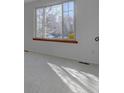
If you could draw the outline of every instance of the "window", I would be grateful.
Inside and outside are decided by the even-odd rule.
[[[42,40],[49,41],[47,40],[52,41],[50,40],[59,41],[64,41],[62,42],[67,41],[67,42],[72,41],[74,41],[72,42],[76,41],[76,35],[75,28],[74,24],[75,26],[74,17],[74,1],[68,1],[70,2],[61,3],[63,4],[54,5],[42,8],[37,8],[35,12],[36,17],[34,18],[36,18],[35,27],[36,28],[35,31],[35,35],[34,40]]]

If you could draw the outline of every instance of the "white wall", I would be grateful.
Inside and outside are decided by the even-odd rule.
[[[37,2],[27,3],[25,5],[25,15],[24,13],[25,18],[24,23],[25,21],[25,49],[33,51],[47,54],[57,56],[73,59],[81,61],[85,61],[90,63],[94,63],[98,64],[99,62],[99,43],[94,41],[94,39],[99,33],[99,28],[98,23],[99,25],[98,15],[99,9],[98,11],[99,5],[99,1],[97,0],[75,0],[76,2],[76,10],[77,8],[76,15],[76,26],[77,40],[80,42],[77,44],[70,44],[53,42],[39,41],[34,41],[32,40],[33,36],[34,26],[33,28],[34,18],[34,11],[35,7],[37,7],[48,4],[48,3],[56,1],[59,2],[59,0],[41,0],[41,2]]]

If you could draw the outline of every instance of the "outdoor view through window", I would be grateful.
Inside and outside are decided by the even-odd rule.
[[[35,38],[39,38],[52,39],[62,39],[75,40],[76,38],[74,22],[74,1],[68,1],[70,2],[61,3],[63,4],[54,5],[46,7],[41,8],[37,8],[35,12],[36,17],[34,18],[36,18],[35,31]]]

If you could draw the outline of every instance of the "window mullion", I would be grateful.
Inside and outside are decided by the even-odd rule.
[[[45,34],[45,8],[43,8],[43,31],[42,38],[44,38]]]
[[[64,39],[64,19],[63,6],[63,2],[62,4],[62,39]]]
[[[36,36],[37,32],[37,11],[35,9],[35,31],[34,35],[35,33],[34,37],[37,38],[37,34]]]

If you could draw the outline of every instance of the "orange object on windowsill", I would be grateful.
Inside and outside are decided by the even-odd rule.
[[[76,39],[74,38],[76,38],[74,33],[70,33],[68,36],[69,39],[74,40]]]

